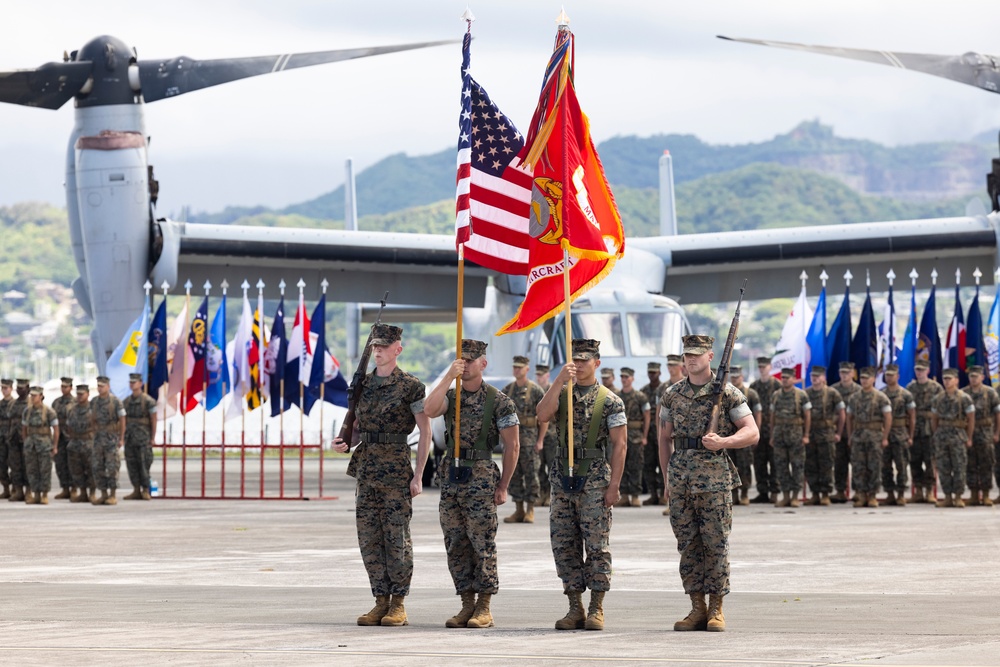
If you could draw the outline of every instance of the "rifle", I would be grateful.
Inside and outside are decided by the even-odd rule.
[[[721,400],[723,391],[728,380],[730,363],[734,345],[737,339],[740,317],[740,309],[745,289],[747,285],[746,278],[740,290],[740,295],[728,335],[717,370],[716,376],[712,383],[713,405],[707,433],[716,433],[721,407]]]
[[[377,317],[371,328],[363,351],[361,355],[348,391],[348,410],[338,437],[347,444],[349,450],[353,444],[353,435],[356,419],[356,408],[364,388],[371,352],[374,327],[381,323],[381,316],[387,302],[389,292],[386,291],[380,303],[380,309]]]

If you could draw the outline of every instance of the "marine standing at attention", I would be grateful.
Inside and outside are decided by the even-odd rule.
[[[528,380],[528,359],[524,356],[514,356],[512,366],[515,379],[502,390],[513,402],[517,411],[519,426],[519,441],[521,445],[514,474],[511,481],[510,494],[516,505],[516,512],[504,519],[504,523],[534,523],[534,508],[540,497],[539,460],[544,444],[545,435],[548,429],[548,424],[539,422],[536,415],[536,406],[544,394],[544,390],[533,381]]]
[[[770,408],[772,395],[781,388],[780,382],[771,375],[771,359],[766,356],[757,357],[758,378],[749,386],[757,392],[763,407],[759,441],[753,449],[754,469],[758,494],[750,503],[773,503],[777,501],[777,494],[780,489],[774,469],[773,450],[771,444],[771,429]]]
[[[627,418],[622,400],[605,386],[598,384],[595,373],[600,364],[599,341],[591,339],[573,339],[572,344],[572,361],[564,366],[538,406],[539,418],[556,423],[559,429],[560,447],[550,472],[551,493],[550,538],[557,574],[563,583],[563,592],[568,597],[569,611],[554,624],[557,630],[585,629],[604,630],[603,599],[610,586],[612,564],[609,538],[613,505],[622,497],[619,491],[625,463]],[[572,382],[573,468],[569,466],[568,428],[570,417],[566,399],[566,382]],[[588,611],[583,610],[582,593],[589,587],[591,594]]]
[[[402,626],[408,624],[404,601],[409,592],[413,568],[413,550],[410,532],[412,498],[422,493],[422,477],[428,454],[431,434],[430,421],[423,412],[425,387],[419,379],[399,368],[396,361],[403,350],[400,327],[379,323],[372,327],[371,340],[375,369],[366,376],[363,389],[355,407],[356,420],[353,433],[356,446],[347,473],[356,478],[356,523],[359,546],[376,606],[356,620],[360,626]],[[419,429],[416,469],[414,473],[407,437],[416,425]],[[337,436],[333,441],[333,450],[346,453],[351,445]]]
[[[56,455],[54,460],[57,476],[61,489],[60,493],[52,497],[56,499],[70,499],[72,494],[72,480],[68,464],[68,440],[64,429],[60,429]],[[73,386],[73,378],[67,377],[60,378],[61,386],[61,395],[52,402],[51,407],[55,410],[61,425],[65,423],[65,418],[68,410],[75,401],[72,394]]]
[[[706,335],[689,335],[683,337],[684,359],[689,376],[664,393],[660,404],[659,445],[661,462],[668,462],[664,480],[670,499],[670,519],[680,555],[680,574],[685,593],[691,598],[692,608],[688,616],[674,624],[674,631],[724,631],[723,597],[730,592],[729,538],[732,522],[732,490],[740,486],[739,475],[725,450],[749,447],[756,443],[760,435],[753,415],[742,393],[730,383],[723,386],[716,432],[708,432],[714,404],[712,366],[714,338]],[[710,597],[706,606],[705,594]]]
[[[150,470],[153,460],[152,442],[157,424],[156,401],[143,391],[143,379],[141,374],[130,374],[129,385],[132,393],[121,402],[126,412],[126,423],[124,453],[127,470],[133,489],[132,493],[124,497],[125,500],[150,500]]]
[[[733,490],[733,504],[749,505],[749,491],[752,485],[753,457],[753,447],[732,450],[731,456],[738,472],[741,483],[739,488]],[[754,416],[755,423],[760,430],[762,418],[762,407],[759,395],[755,390],[744,384],[742,366],[730,365],[729,381],[743,393]]]
[[[461,346],[462,356],[454,362],[426,399],[425,412],[431,419],[444,414],[448,449],[443,459],[439,511],[449,570],[462,604],[461,610],[446,621],[446,628],[466,627],[477,628],[493,627],[494,621],[490,607],[492,595],[497,594],[499,586],[496,549],[497,507],[507,501],[507,492],[519,455],[518,419],[516,409],[510,398],[484,381],[483,372],[488,364],[485,355],[487,343],[463,338]],[[460,444],[458,465],[454,459],[454,379],[462,377],[460,412]],[[503,442],[503,468],[502,474],[492,459],[493,450],[499,442]]]
[[[627,506],[638,507],[642,505],[640,495],[642,488],[642,471],[644,451],[647,447],[650,418],[650,402],[647,396],[633,387],[634,377],[634,370],[624,366],[620,372],[622,387],[618,394],[624,404],[627,420],[627,451],[624,471],[620,489],[622,496],[616,506],[623,507]]]
[[[43,404],[43,390],[40,386],[30,387],[29,405],[24,411],[21,423],[24,446],[24,457],[26,474],[29,488],[25,500],[26,504],[49,504],[48,493],[51,486],[52,464],[56,451],[59,434],[59,421],[55,410]]]
[[[796,377],[794,368],[782,368],[781,373],[781,389],[772,394],[770,411],[772,458],[773,464],[772,473],[775,477],[782,493],[782,498],[774,503],[776,507],[799,507],[798,497],[803,483],[805,463],[805,448],[808,444],[811,426],[811,404],[805,391],[795,387]]]

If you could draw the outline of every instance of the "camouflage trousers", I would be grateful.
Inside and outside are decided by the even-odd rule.
[[[409,592],[413,569],[413,550],[410,532],[410,522],[412,515],[412,501],[409,488],[376,488],[368,484],[359,483],[356,492],[356,522],[360,551],[368,575],[373,597],[391,595],[406,596]]]
[[[779,491],[777,480],[774,476],[773,450],[770,443],[770,429],[762,426],[758,443],[753,448],[753,466],[756,479],[758,494],[765,495]]]
[[[496,534],[497,530],[497,510],[492,493],[465,493],[461,491],[442,489],[439,507],[439,517],[443,533],[448,565],[457,593],[472,591],[477,593],[496,594],[499,586],[497,564]]]
[[[57,452],[54,459],[55,468],[60,487],[67,488],[71,486],[72,481],[68,463],[68,439],[60,433]]]
[[[538,501],[540,493],[540,484],[538,473],[540,454],[535,448],[538,434],[536,429],[521,428],[519,434],[522,445],[520,449],[517,463],[509,487],[509,494],[514,501],[534,504]]]
[[[777,425],[774,430],[773,455],[773,473],[780,491],[794,495],[801,491],[804,476],[805,458],[805,447],[802,441],[803,430],[801,426],[791,425]]]
[[[27,478],[25,472],[24,448],[20,433],[9,436],[7,440],[7,463],[9,467],[9,479],[11,484],[16,487],[27,485]]]
[[[741,482],[740,488],[748,491],[751,487],[753,462],[753,447],[745,447],[733,450],[728,450],[739,475]]]
[[[852,443],[849,435],[845,434],[835,445],[834,462],[834,483],[836,491],[846,493],[847,491],[850,474],[851,456],[851,447]]]
[[[966,433],[964,429],[946,426],[939,428],[933,437],[936,469],[943,493],[948,494],[963,494],[966,487],[966,475],[968,456],[966,444]]]
[[[834,460],[836,448],[835,434],[829,429],[824,428],[819,430],[813,429],[810,434],[810,441],[805,447],[805,454],[804,475],[809,488],[814,493],[820,493],[831,494],[834,488]]]
[[[996,461],[994,474],[998,488],[1000,488],[1000,443],[996,443],[994,447],[994,460]]]
[[[540,487],[540,493],[545,494],[548,490],[547,485],[547,481],[549,477],[549,470],[552,464],[555,459],[558,446],[558,437],[553,433],[556,429],[555,424],[550,424],[549,429],[544,440],[543,449],[539,456],[538,476]]]
[[[93,440],[89,439],[84,440],[70,439],[67,447],[68,453],[68,463],[70,470],[72,486],[82,489],[96,488],[93,465]]]
[[[891,430],[889,436],[889,446],[882,451],[882,486],[887,491],[894,491],[902,494],[909,488],[908,473],[910,447],[907,442],[907,432],[905,428],[896,427]],[[895,480],[893,473],[895,468]]]
[[[28,488],[35,493],[48,493],[51,489],[53,455],[52,450],[53,444],[50,436],[29,435],[24,444],[24,459]]]
[[[967,477],[967,484],[970,489],[976,491],[988,491],[992,489],[992,475],[995,464],[995,453],[992,435],[992,429],[975,429],[972,448],[968,450]]]
[[[865,428],[855,430],[852,434],[850,451],[851,455],[852,485],[855,492],[873,496],[880,490],[882,471],[882,456],[881,437],[882,431]]]
[[[117,490],[117,483],[120,466],[120,455],[118,450],[119,438],[118,433],[104,433],[100,432],[95,435],[93,450],[93,473],[97,489]]]
[[[651,496],[660,497],[663,495],[663,490],[662,473],[659,462],[659,450],[656,430],[651,424],[646,446],[643,450],[643,479],[646,490]]]
[[[8,466],[8,439],[5,432],[0,434],[0,484],[9,485],[11,481]]]
[[[551,491],[550,518],[550,541],[557,573],[563,584],[565,592],[582,592],[589,588],[594,591],[609,591],[612,563],[610,548],[610,532],[612,521],[611,508],[605,506],[604,499],[606,487],[586,486],[580,493],[566,493],[560,485],[553,484]]]
[[[930,488],[936,486],[933,466],[934,454],[931,435],[920,435],[919,423],[916,434],[915,432],[913,443],[909,450],[911,474],[914,486],[921,488]]]
[[[732,524],[732,493],[728,491],[699,493],[685,481],[672,479],[670,490],[670,521],[676,539],[680,560],[679,570],[684,590],[687,595],[701,593],[725,595],[730,592],[729,579],[730,569],[728,540]]]
[[[645,448],[641,443],[641,438],[629,438],[627,443],[626,458],[620,485],[620,490],[623,495],[639,495],[642,490],[643,452]]]
[[[153,454],[150,433],[146,432],[136,432],[126,431],[125,437],[124,454],[128,475],[132,486],[149,490],[150,485],[150,470],[153,460]]]

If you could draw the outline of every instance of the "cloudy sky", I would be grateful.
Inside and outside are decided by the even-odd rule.
[[[714,144],[763,141],[807,119],[821,119],[841,135],[895,144],[967,138],[1000,125],[1000,96],[928,76],[868,64],[720,41],[715,34],[898,51],[953,54],[975,51],[1000,54],[995,1],[921,2],[906,0],[705,0],[696,2],[637,0],[568,0],[564,3],[577,39],[577,88],[597,140],[627,134],[692,133]],[[340,185],[348,156],[362,168],[392,153],[425,154],[455,145],[460,85],[460,45],[456,45],[281,73],[228,84],[151,104],[146,109],[151,159],[161,183],[161,214],[186,206],[213,211],[228,205],[284,205],[309,199]],[[142,60],[185,55],[199,59],[273,54],[462,37],[465,3],[437,0],[363,2],[338,0],[181,0],[127,3],[98,0],[34,0],[6,8],[0,28],[0,70],[33,68],[78,48],[96,35],[111,34],[136,47]],[[529,121],[562,1],[482,0],[474,3],[473,73],[507,114],[522,126]],[[33,199],[63,205],[62,175],[66,141],[73,122],[72,103],[55,112],[0,104],[0,206]]]

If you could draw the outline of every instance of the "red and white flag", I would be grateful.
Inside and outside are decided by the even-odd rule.
[[[787,319],[777,346],[777,351],[772,360],[772,373],[773,377],[779,377],[783,368],[793,368],[798,382],[804,379],[809,361],[809,350],[806,339],[813,317],[813,313],[807,302],[805,285],[803,285],[800,295]]]

